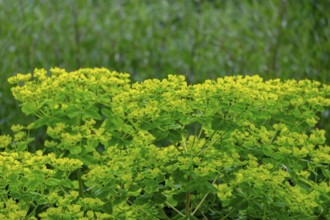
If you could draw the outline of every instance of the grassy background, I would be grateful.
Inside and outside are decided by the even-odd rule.
[[[0,0],[0,132],[7,133],[12,123],[30,120],[22,115],[10,92],[6,78],[19,72],[25,73],[30,72],[35,68],[48,68],[57,66],[72,70],[83,67],[106,67],[113,70],[131,73],[135,81],[153,77],[161,78],[170,73],[184,74],[191,83],[226,75],[243,74],[258,74],[266,79],[277,78],[286,79],[290,78],[299,79],[308,78],[326,83],[330,83],[330,12],[330,0],[311,0],[297,1],[275,0],[266,1],[256,0],[156,0],[141,0],[137,1],[119,0],[68,0],[64,1],[18,0],[8,1]],[[329,110],[323,114],[320,127],[330,130]]]

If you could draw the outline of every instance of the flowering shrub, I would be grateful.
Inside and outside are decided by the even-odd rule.
[[[33,74],[19,74],[8,81],[15,85],[12,89],[13,95],[21,104],[23,113],[37,116],[32,124],[12,126],[13,134],[0,136],[1,191],[0,206],[0,218],[81,219],[281,219],[328,218],[330,188],[329,183],[330,147],[325,144],[325,131],[317,129],[318,114],[330,105],[330,86],[307,80],[282,82],[278,80],[263,81],[259,76],[241,76],[220,78],[216,80],[208,80],[201,84],[187,85],[183,76],[169,75],[167,79],[159,80],[154,79],[131,84],[128,75],[101,69],[83,69],[69,73],[56,67],[48,72],[42,69],[35,70]],[[44,146],[34,146],[30,132],[46,128]]]

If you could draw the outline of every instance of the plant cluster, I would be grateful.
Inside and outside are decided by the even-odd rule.
[[[19,101],[25,114],[36,116],[36,120],[29,124],[12,126],[13,135],[0,135],[0,164],[1,218],[32,219],[39,217],[43,219],[288,219],[325,218],[329,216],[330,147],[325,144],[325,131],[317,128],[318,114],[330,105],[330,87],[315,81],[275,80],[264,81],[260,76],[240,76],[219,78],[199,84],[188,84],[183,76],[170,75],[164,80],[153,79],[131,84],[129,75],[110,71],[104,68],[86,69],[70,72],[57,68],[49,70],[37,69],[31,74],[19,74],[9,79],[15,99]],[[47,130],[43,146],[34,146],[32,133],[41,129]]]

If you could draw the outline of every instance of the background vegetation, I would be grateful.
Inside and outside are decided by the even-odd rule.
[[[169,73],[185,74],[190,82],[199,82],[206,79],[225,75],[246,74],[258,74],[266,79],[275,78],[292,78],[297,79],[308,78],[329,84],[330,26],[330,1],[326,0],[317,1],[313,0],[296,1],[276,0],[267,1],[249,0],[244,1],[234,0],[183,0],[179,1],[165,0],[144,0],[136,1],[120,0],[40,1],[36,0],[22,1],[8,1],[0,0],[0,107],[0,133],[7,133],[12,123],[30,119],[22,117],[18,107],[11,95],[7,78],[19,72],[32,72],[34,68],[59,66],[69,70],[85,67],[106,67],[113,70],[132,73],[133,79],[138,81],[148,78],[162,78]],[[321,127],[330,131],[329,110],[322,114]]]

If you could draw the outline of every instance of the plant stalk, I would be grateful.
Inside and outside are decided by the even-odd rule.
[[[82,176],[81,169],[80,167],[77,171],[77,178],[79,185],[79,195],[81,196],[83,194],[84,188],[83,182],[81,176]]]
[[[190,204],[191,200],[190,202],[191,196],[190,198],[191,193],[190,192],[186,192],[186,199],[185,212],[185,216],[188,217],[190,216]],[[191,180],[191,176],[189,176],[189,178],[188,182],[192,181]]]

